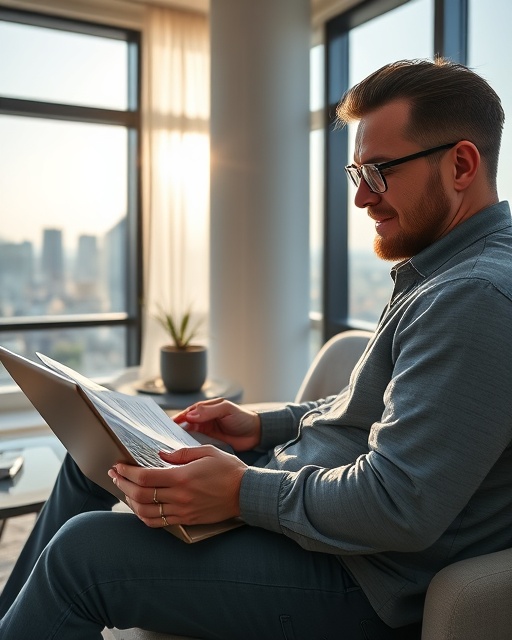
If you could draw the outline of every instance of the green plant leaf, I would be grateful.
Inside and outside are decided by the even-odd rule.
[[[169,335],[178,349],[186,349],[192,340],[197,334],[203,320],[199,320],[194,326],[190,327],[191,319],[191,309],[185,312],[180,319],[175,317],[169,312],[165,312],[163,308],[159,306],[158,312],[154,317]]]

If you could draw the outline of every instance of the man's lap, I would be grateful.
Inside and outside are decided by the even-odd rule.
[[[200,637],[237,638],[285,638],[338,637],[336,632],[343,628],[347,638],[359,638],[361,619],[376,618],[363,595],[334,556],[306,551],[284,536],[253,527],[243,527],[189,546],[163,530],[151,530],[130,514],[92,512],[78,516],[64,526],[51,545],[62,559],[74,556],[78,573],[86,573],[88,583],[75,586],[81,590],[97,583],[108,612],[107,626],[128,627],[134,626]]]
[[[254,638],[348,638],[392,638],[391,631],[379,621],[361,590],[348,575],[335,556],[306,551],[285,536],[257,528],[246,526],[189,546],[163,530],[150,529],[132,514],[109,512],[113,497],[85,479],[68,456],[65,462],[45,517],[41,518],[39,540],[35,546],[44,544],[45,530],[69,519],[60,529],[48,547],[31,581],[34,590],[23,595],[24,609],[33,606],[32,599],[46,589],[45,578],[50,572],[62,593],[89,593],[87,608],[97,623],[122,628],[137,626],[153,630],[206,638]],[[87,501],[90,512],[71,517],[78,504],[82,510]],[[40,613],[43,621],[46,613],[43,606]],[[43,563],[52,564],[51,573]],[[55,605],[49,599],[48,609]],[[64,601],[58,607],[68,606]]]

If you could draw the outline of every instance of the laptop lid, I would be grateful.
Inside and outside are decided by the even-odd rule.
[[[117,462],[122,461],[136,464],[132,456],[106,425],[89,401],[74,382],[43,366],[0,346],[0,360],[9,373],[70,454],[81,470],[86,476],[120,499],[124,499],[124,495],[120,492],[107,475],[108,470]]]

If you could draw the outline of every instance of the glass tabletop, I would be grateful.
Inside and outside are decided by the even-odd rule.
[[[18,473],[12,478],[0,480],[0,520],[17,515],[38,510],[48,498],[61,465],[61,461],[51,446],[28,446],[22,447],[16,446],[15,448],[20,450],[24,460],[23,465]],[[0,443],[0,449],[4,450],[12,446],[7,443]]]

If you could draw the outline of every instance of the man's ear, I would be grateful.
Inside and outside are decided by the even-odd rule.
[[[454,160],[453,171],[454,169],[453,179],[453,186],[456,191],[462,191],[468,188],[475,178],[481,163],[480,154],[476,146],[471,141],[463,140],[456,145],[452,151],[452,157]]]

